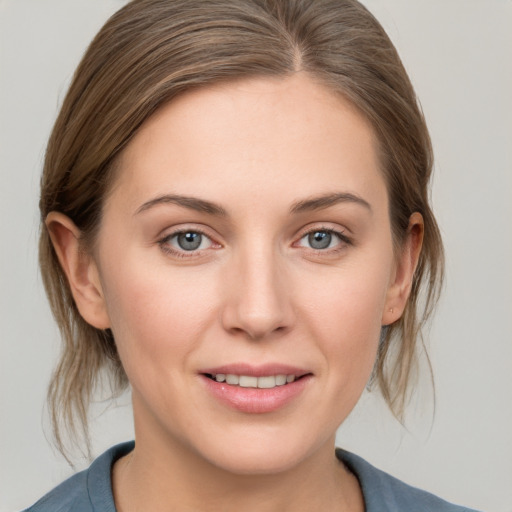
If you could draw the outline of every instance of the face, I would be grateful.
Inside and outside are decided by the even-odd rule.
[[[195,457],[236,473],[280,472],[324,452],[331,457],[335,432],[357,402],[373,368],[381,326],[385,323],[396,288],[397,266],[393,251],[386,186],[379,168],[373,133],[369,125],[350,104],[300,73],[287,79],[254,79],[192,91],[162,108],[141,129],[122,155],[117,181],[106,203],[94,257],[100,299],[132,387],[137,442],[172,446],[185,456]]]

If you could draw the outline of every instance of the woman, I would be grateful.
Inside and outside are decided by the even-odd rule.
[[[42,181],[40,259],[44,283],[66,347],[49,390],[57,443],[65,453],[62,425],[87,432],[86,413],[91,392],[105,368],[118,391],[129,383],[132,391],[136,442],[115,447],[28,509],[36,511],[57,510],[248,510],[464,510],[393,479],[351,453],[334,449],[334,433],[353,408],[365,387],[377,382],[391,409],[400,417],[408,396],[419,331],[435,303],[442,276],[442,243],[427,198],[432,159],[428,133],[410,83],[393,46],[375,19],[356,1],[135,0],[114,15],[95,38],[76,73],[49,142]],[[424,288],[427,304],[421,310],[418,296]]]

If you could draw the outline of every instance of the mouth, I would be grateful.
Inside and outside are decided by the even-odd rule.
[[[280,386],[285,386],[294,382],[299,379],[303,378],[305,375],[296,376],[295,374],[282,374],[257,376],[249,375],[243,375],[227,373],[206,373],[205,376],[216,382],[244,388],[271,389]]]
[[[257,365],[239,362],[201,369],[199,373],[208,393],[221,403],[230,408],[243,413],[257,414],[274,412],[297,401],[312,385],[314,374],[307,369],[280,363],[269,363]]]

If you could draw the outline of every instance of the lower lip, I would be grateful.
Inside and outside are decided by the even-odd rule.
[[[220,383],[202,374],[201,376],[209,392],[218,400],[231,408],[244,413],[258,414],[274,412],[284,407],[296,399],[301,395],[310,379],[312,375],[306,375],[291,383],[269,389],[251,388],[229,385],[224,382]]]

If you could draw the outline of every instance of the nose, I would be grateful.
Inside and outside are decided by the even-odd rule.
[[[226,299],[222,313],[222,320],[224,329],[233,334],[241,334],[252,340],[262,340],[278,333],[284,333],[292,327],[294,320],[294,314],[291,299],[291,286],[283,263],[278,255],[268,248],[237,257],[228,271],[228,278],[224,284],[226,293]]]

